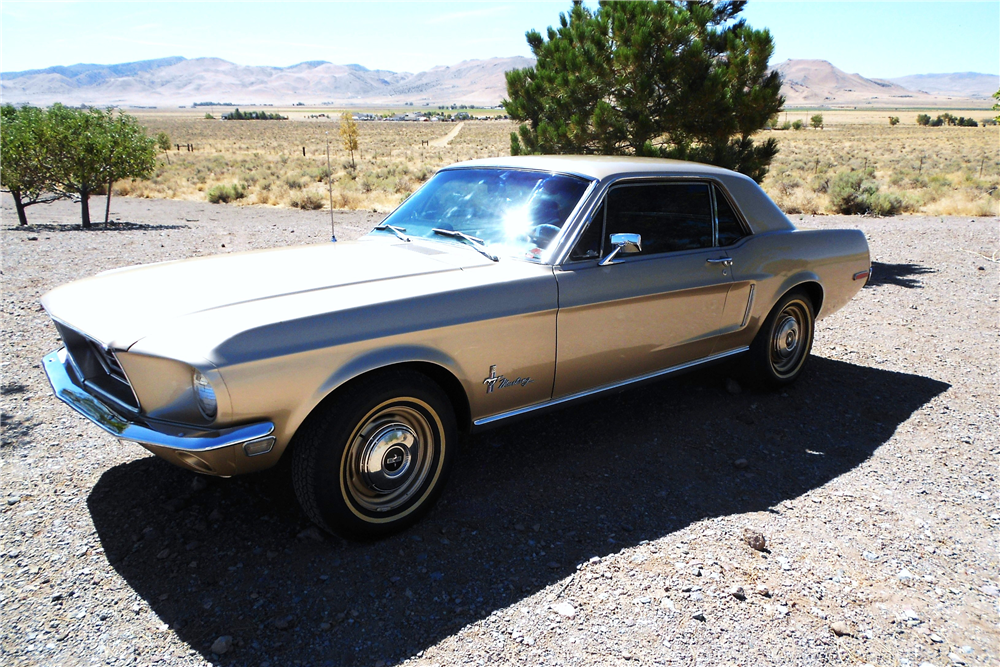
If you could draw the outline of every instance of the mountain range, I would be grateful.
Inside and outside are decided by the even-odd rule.
[[[515,57],[472,60],[415,73],[372,70],[357,64],[340,65],[322,61],[309,61],[288,67],[244,66],[216,58],[168,58],[110,65],[82,64],[0,74],[0,101],[46,105],[56,102],[71,104],[174,107],[203,102],[261,104],[414,105],[466,104],[472,106],[496,106],[506,94],[504,71],[534,65],[532,58]],[[1000,76],[975,73],[924,74],[888,79],[867,78],[845,72],[824,60],[787,60],[774,67],[782,75],[787,106],[951,106],[976,100],[981,106],[1000,85]]]

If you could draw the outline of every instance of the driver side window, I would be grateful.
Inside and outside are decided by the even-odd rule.
[[[713,247],[713,222],[709,186],[705,183],[675,183],[653,183],[615,187],[609,192],[606,202],[607,210],[604,239],[608,248],[610,235],[618,233],[631,233],[641,235],[642,255],[650,255]]]

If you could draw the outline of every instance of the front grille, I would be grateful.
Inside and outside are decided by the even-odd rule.
[[[139,405],[125,373],[113,350],[107,348],[97,341],[57,321],[55,324],[75,365],[82,375],[85,387],[101,397],[112,400],[138,412]]]
[[[113,351],[90,339],[86,339],[90,345],[92,352],[106,373],[120,382],[127,385],[128,381],[122,368],[118,360]]]

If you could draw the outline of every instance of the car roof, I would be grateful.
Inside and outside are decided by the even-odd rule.
[[[449,165],[446,169],[479,167],[531,169],[578,175],[597,180],[602,180],[613,176],[643,174],[683,174],[709,176],[738,176],[735,172],[715,166],[679,160],[628,156],[584,155],[528,155],[491,158],[472,160]]]
[[[601,182],[622,177],[648,176],[690,176],[716,179],[721,182],[733,197],[754,233],[783,230],[794,230],[794,225],[757,184],[746,175],[720,167],[693,162],[678,160],[625,156],[581,155],[531,155],[499,157],[473,160],[453,164],[441,170],[483,167],[489,168],[525,169],[575,175]]]

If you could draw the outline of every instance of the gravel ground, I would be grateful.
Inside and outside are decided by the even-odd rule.
[[[738,387],[723,366],[466,438],[451,483],[438,506],[414,529],[374,543],[348,543],[318,533],[296,507],[285,470],[230,480],[197,477],[105,435],[52,397],[38,359],[57,345],[55,331],[37,302],[45,290],[72,279],[128,264],[329,239],[329,214],[184,202],[118,199],[112,206],[114,224],[83,233],[69,202],[28,209],[35,226],[18,229],[10,198],[3,198],[2,419],[0,529],[0,661],[5,665],[392,665],[526,664],[565,665],[996,665],[1000,654],[997,472],[998,264],[988,258],[1000,248],[997,218],[795,218],[802,227],[861,227],[872,246],[875,280],[848,307],[819,323],[812,361],[798,383],[780,393]],[[338,214],[338,238],[352,238],[376,222],[374,213]]]

